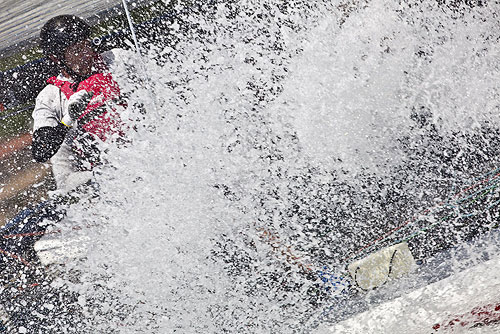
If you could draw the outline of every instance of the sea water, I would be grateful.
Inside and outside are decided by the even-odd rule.
[[[92,227],[78,232],[92,237],[84,259],[70,263],[67,271],[78,272],[78,281],[56,280],[76,290],[86,329],[96,333],[310,333],[320,322],[336,320],[324,314],[345,290],[345,284],[333,289],[318,278],[317,271],[325,270],[337,277],[344,275],[344,266],[365,247],[427,208],[452,200],[454,195],[481,180],[498,165],[499,91],[499,4],[438,1],[245,1],[210,2],[195,9],[177,6],[178,17],[163,34],[174,34],[178,43],[144,43],[141,57],[132,55],[129,61],[139,72],[132,82],[123,75],[120,83],[129,94],[129,107],[123,114],[129,125],[126,143],[105,144],[107,164],[95,172],[100,198],[71,207],[67,220]],[[480,209],[464,208],[479,215],[485,225],[495,222],[494,197]],[[458,240],[470,231],[455,219],[443,220]],[[438,220],[439,216],[403,230],[397,237],[402,239]],[[420,248],[423,258],[433,246],[432,240]],[[383,326],[371,332],[385,333]]]

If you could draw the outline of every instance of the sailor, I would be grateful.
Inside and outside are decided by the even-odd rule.
[[[50,19],[43,27],[40,34],[40,46],[44,53],[57,67],[60,75],[48,79],[48,85],[38,94],[32,116],[34,120],[32,151],[33,158],[38,162],[50,161],[58,190],[67,191],[91,179],[93,167],[99,163],[99,142],[104,141],[117,133],[122,134],[122,125],[117,106],[110,107],[120,96],[120,89],[109,72],[118,60],[124,57],[117,48],[99,55],[90,39],[91,33],[90,26],[81,18],[70,15],[62,15]]]
[[[50,19],[43,27],[40,34],[40,45],[46,57],[50,59],[60,74],[47,80],[48,84],[37,96],[32,116],[34,120],[33,131],[32,154],[34,159],[39,162],[46,162],[50,160],[58,191],[47,200],[21,212],[5,226],[0,229],[0,291],[0,300],[12,302],[13,307],[0,319],[0,332],[2,332],[2,321],[8,318],[8,322],[16,326],[28,327],[32,317],[24,311],[24,307],[18,307],[15,299],[25,301],[17,294],[13,299],[8,291],[17,291],[16,284],[22,291],[27,287],[42,289],[47,285],[38,283],[46,280],[45,271],[41,270],[43,262],[35,245],[46,232],[47,228],[60,222],[66,215],[67,208],[86,193],[95,198],[93,183],[87,181],[92,180],[94,167],[100,163],[102,142],[115,138],[122,138],[126,129],[119,115],[125,105],[120,101],[121,95],[120,88],[111,75],[111,71],[123,69],[128,59],[133,58],[133,53],[120,49],[114,49],[100,55],[90,40],[91,30],[88,24],[80,18],[70,15],[62,15]],[[30,291],[26,295],[37,295],[37,302],[44,303],[43,295]],[[56,312],[65,312],[66,307],[63,302],[55,307]],[[69,244],[73,244],[73,240],[65,240]],[[52,244],[49,249],[56,249]]]
[[[48,79],[48,84],[38,95],[32,116],[34,120],[32,150],[33,158],[39,162],[46,162],[50,160],[57,187],[57,192],[50,199],[22,211],[0,230],[0,275],[7,268],[17,268],[11,264],[38,261],[33,246],[45,232],[47,226],[56,224],[65,217],[66,205],[74,202],[82,191],[95,189],[92,184],[93,169],[100,161],[99,144],[113,136],[123,136],[124,127],[119,114],[124,106],[114,102],[120,99],[120,88],[109,72],[132,56],[123,49],[114,49],[102,54],[98,53],[90,40],[91,30],[88,24],[80,18],[70,15],[62,15],[50,19],[43,27],[40,34],[40,46],[44,53],[57,67],[59,75]],[[83,190],[78,187],[84,185]]]

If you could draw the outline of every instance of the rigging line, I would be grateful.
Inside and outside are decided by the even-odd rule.
[[[262,241],[271,247],[272,252],[275,254],[277,259],[281,260],[290,265],[293,265],[297,267],[304,273],[312,273],[324,283],[329,284],[327,288],[331,288],[335,291],[341,291],[348,283],[345,278],[348,275],[344,273],[338,273],[325,266],[321,270],[317,268],[294,249],[292,245],[288,245],[282,241],[279,235],[268,229],[262,227],[258,227],[254,225],[257,233],[261,241]]]
[[[15,116],[26,111],[31,110],[33,109],[34,105],[30,105],[29,107],[26,107],[16,111],[14,111],[6,115],[4,115],[0,117],[0,121],[3,121],[7,119]]]
[[[455,210],[462,209],[466,206],[476,203],[480,199],[484,197],[499,187],[499,183],[495,183],[491,185],[483,188],[482,188],[474,193],[474,194],[469,196],[464,199],[457,200],[461,204],[455,205],[448,204],[449,208]],[[456,218],[463,218],[473,216],[478,214],[478,212],[474,212],[467,214],[462,214],[462,216]],[[493,207],[500,202],[500,201],[497,201],[492,204],[488,206],[487,210]],[[453,213],[441,219],[441,222],[453,216]],[[484,210],[479,212],[480,213],[484,212]],[[472,196],[475,195],[476,197]]]
[[[500,168],[495,168],[497,169],[494,169],[491,171],[483,175],[481,178],[488,175],[493,175],[498,173],[499,171],[500,173]]]
[[[356,256],[360,253],[374,246],[382,240],[386,240],[385,239],[399,230],[418,220],[418,216],[426,215],[435,209],[439,209],[448,204],[444,202],[441,202],[433,207],[424,210],[415,217],[406,221],[405,223],[391,230],[379,238],[366,245],[348,257],[342,260],[342,263],[344,263],[348,260]],[[485,183],[490,183],[499,177],[500,173],[495,173],[492,177],[488,177],[467,188],[464,189],[450,198],[452,199],[475,188],[476,187]],[[491,172],[485,175],[491,174],[490,175],[500,170],[500,169],[496,169]],[[482,191],[486,188],[482,188],[475,193],[477,193]],[[470,196],[466,197],[470,199]],[[431,226],[433,226],[438,223],[436,223]]]
[[[495,190],[497,187],[498,189],[498,185],[493,185],[495,186],[491,186],[483,188],[483,192],[475,198],[469,201],[467,204],[472,204],[476,202],[481,198]]]
[[[455,213],[451,213],[441,218],[436,222],[429,226],[427,226],[411,234],[407,237],[396,241],[396,242],[389,244],[389,246],[402,242],[408,241],[415,237],[419,234],[427,231],[431,229],[437,225],[445,221],[454,216]],[[481,211],[478,211],[466,214],[462,214],[461,216],[457,217],[457,219],[461,219],[478,215],[485,212],[495,206],[495,204],[500,204],[500,199],[494,203]],[[478,200],[479,198],[483,197],[497,187],[489,187],[487,191],[485,191],[480,195],[473,200],[473,202]],[[384,239],[382,242],[386,241]],[[455,207],[458,208],[460,207]]]
[[[489,185],[480,189],[473,193],[468,196],[456,200],[457,203],[464,202],[475,196],[479,193],[486,189],[492,188],[496,188],[500,184],[500,180],[496,179],[489,182]]]
[[[447,215],[449,216],[445,216],[440,219],[432,224],[421,229],[416,231],[409,236],[398,241],[401,242],[407,241],[413,238],[419,234],[423,233],[431,229],[437,225],[450,218],[454,215],[452,214]]]
[[[403,224],[396,227],[386,233],[377,239],[371,242],[360,249],[346,258],[341,262],[345,263],[348,260],[355,257],[364,251],[373,247],[381,241],[383,241],[398,231],[406,227],[412,223],[419,221],[419,217],[427,215],[433,211],[433,209],[438,209],[443,206],[443,203],[439,203],[439,204],[432,208],[428,208],[424,210],[416,216],[408,220]]]
[[[6,235],[2,236],[5,239],[22,238],[24,237],[39,236],[51,234],[58,234],[62,232],[60,229],[58,230],[56,230],[48,232],[43,231],[37,232],[23,233]]]
[[[431,229],[443,221],[446,220],[452,216],[452,214],[449,215],[442,218],[437,222],[413,233],[407,237],[403,239],[398,240],[393,243],[392,243],[388,246],[391,246],[399,243],[408,241],[412,239],[418,235],[425,232],[430,229]],[[467,218],[469,217],[476,216],[485,212],[492,208],[495,205],[499,204],[500,200],[496,201],[496,202],[485,209],[484,210],[473,213],[467,214],[456,218],[458,219]]]
[[[19,261],[25,265],[28,266],[30,266],[30,263],[26,260],[20,256],[17,255],[13,253],[8,252],[2,249],[0,249],[0,253],[15,259]]]
[[[488,210],[499,204],[500,204],[500,200],[498,200],[496,201],[487,208],[487,210]]]
[[[442,218],[437,222],[427,227],[416,232],[410,237],[403,239],[407,241],[419,234],[428,230],[432,228],[443,221],[444,221],[452,217],[454,215],[453,213],[449,215]],[[460,219],[469,217],[477,215],[485,212],[491,208],[491,206],[487,208],[477,212],[468,214],[464,214],[461,216],[457,217],[457,219]],[[492,190],[489,190],[485,192],[480,196],[482,197],[490,192]],[[477,200],[479,198],[477,198],[473,200]],[[499,202],[500,202],[500,201],[496,201]]]
[[[451,197],[453,199],[475,188],[480,185],[485,184],[483,183],[488,183],[490,184],[496,180],[498,180],[495,182],[498,182],[500,174],[500,169],[495,169],[494,171],[486,174],[484,175],[494,174],[492,173],[498,172],[491,177],[487,177],[476,183],[471,186],[464,189],[459,192]],[[480,192],[480,191],[485,188],[482,188],[475,193]],[[473,195],[468,195],[471,196]]]

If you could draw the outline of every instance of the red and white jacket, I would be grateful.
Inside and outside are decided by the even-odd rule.
[[[36,103],[32,115],[34,121],[33,127],[34,145],[36,142],[37,136],[46,129],[50,129],[52,133],[60,133],[62,143],[54,149],[55,154],[50,154],[50,161],[58,189],[64,191],[69,190],[80,184],[85,182],[92,177],[92,164],[84,160],[75,148],[74,142],[81,134],[76,126],[70,129],[64,127],[61,122],[67,110],[69,97],[75,92],[82,89],[92,91],[94,95],[86,110],[81,116],[81,118],[110,101],[119,97],[120,89],[109,73],[101,73],[81,82],[75,90],[75,84],[72,80],[61,75],[48,79],[49,83],[39,94],[36,99]],[[98,141],[104,141],[116,131],[120,131],[120,124],[119,111],[107,108],[105,112],[85,123],[80,125],[84,130]],[[131,54],[128,50],[114,49],[102,54],[104,62],[112,74],[116,67],[126,63]],[[42,152],[44,147],[39,144],[33,146],[33,155],[37,161],[43,162],[46,158],[46,152]]]

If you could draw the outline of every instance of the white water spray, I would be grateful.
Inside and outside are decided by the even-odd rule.
[[[72,220],[98,223],[100,228],[91,233],[93,240],[86,261],[76,267],[83,272],[79,302],[88,309],[89,321],[98,333],[112,329],[118,332],[252,333],[309,332],[325,307],[336,300],[323,292],[316,277],[306,275],[259,238],[258,228],[271,229],[309,264],[332,266],[382,233],[388,226],[416,213],[453,188],[467,184],[464,169],[470,174],[486,172],[474,161],[462,160],[454,150],[459,143],[466,156],[484,156],[492,148],[467,139],[484,124],[497,125],[498,98],[498,46],[491,31],[500,31],[492,19],[497,5],[467,9],[458,12],[427,2],[403,5],[383,0],[350,4],[295,1],[277,6],[269,1],[220,3],[183,18],[190,28],[175,47],[154,45],[149,52],[169,59],[162,67],[147,63],[156,94],[166,102],[155,112],[140,114],[130,106],[126,116],[134,120],[135,130],[128,133],[132,143],[122,148],[108,147],[109,167],[100,170],[101,199],[92,209],[75,208],[68,214]],[[155,107],[144,90],[127,87],[132,92],[131,99],[142,102],[148,111]]]

